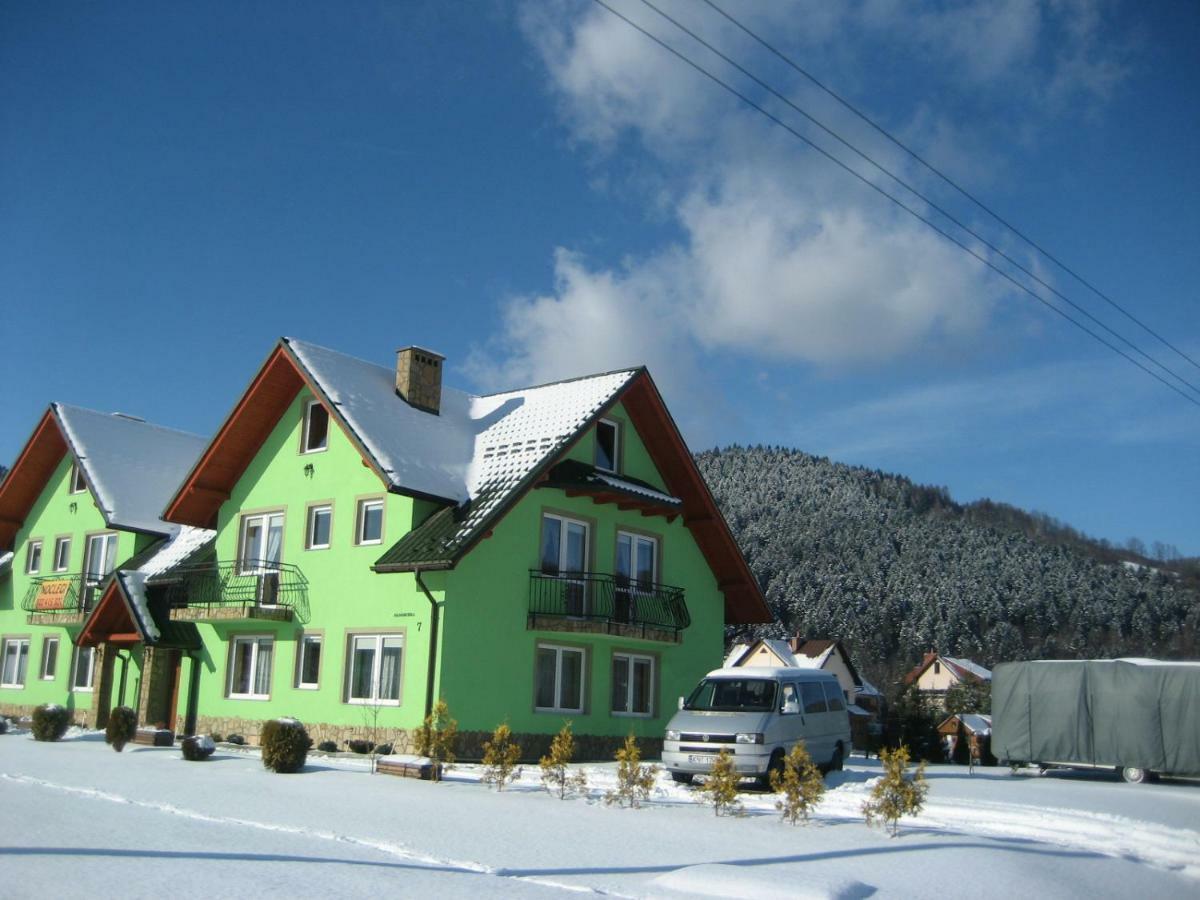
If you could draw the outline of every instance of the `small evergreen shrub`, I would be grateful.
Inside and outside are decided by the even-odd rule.
[[[738,813],[742,807],[738,797],[738,786],[741,778],[736,771],[734,757],[727,748],[723,748],[714,760],[712,768],[700,790],[705,800],[713,806],[715,815]]]
[[[434,763],[432,780],[440,780],[443,766],[454,762],[458,734],[457,721],[450,716],[447,702],[440,697],[430,714],[426,717],[422,726],[416,730],[415,739],[416,754],[430,758]]]
[[[131,707],[119,706],[111,710],[106,729],[106,742],[112,746],[115,751],[121,752],[126,744],[132,741],[137,729],[137,714]]]
[[[570,721],[566,723],[551,743],[549,754],[541,757],[539,764],[542,774],[542,782],[549,792],[558,794],[561,799],[565,799],[571,792],[585,793],[587,785],[586,775],[581,771],[570,775],[568,768],[575,755],[575,742]]]
[[[374,751],[377,755],[384,756],[392,755],[393,749],[393,745],[390,743],[382,743],[375,746]]]
[[[351,739],[346,742],[349,749],[353,752],[361,754],[366,754],[371,753],[375,746],[374,742],[366,739]]]
[[[885,772],[873,788],[870,799],[863,804],[862,811],[869,826],[878,821],[882,822],[893,838],[898,835],[898,820],[905,815],[916,815],[922,810],[928,787],[925,777],[925,765],[923,761],[910,777],[906,771],[910,760],[908,748],[903,745],[893,750],[884,749],[879,755]]]
[[[658,771],[658,767],[640,764],[641,755],[636,738],[631,734],[626,737],[623,747],[616,751],[615,757],[618,762],[618,782],[616,788],[607,792],[604,797],[605,803],[636,808],[644,801],[648,799]]]
[[[246,743],[244,736],[236,733],[232,733],[226,738],[226,742],[240,746]]]
[[[64,736],[70,723],[70,716],[67,709],[57,704],[45,704],[35,708],[33,712],[31,729],[34,739],[38,741],[58,741]]]
[[[333,753],[338,751],[338,746],[334,741],[330,740],[321,741],[317,746],[317,750],[322,752]]]
[[[783,770],[770,772],[770,783],[772,790],[783,795],[775,804],[784,821],[794,825],[801,820],[807,823],[812,809],[820,802],[826,790],[824,780],[819,769],[813,762],[804,744],[800,740],[785,758]]]
[[[9,729],[9,720],[5,716],[0,716],[0,735],[6,734]]]
[[[263,765],[267,768],[279,773],[294,773],[300,771],[305,763],[310,742],[306,729],[298,720],[287,718],[269,720],[263,725],[260,737]]]
[[[503,790],[504,785],[518,777],[517,763],[520,757],[520,747],[513,741],[510,726],[505,722],[497,726],[490,741],[485,744],[485,752],[483,762],[485,767],[481,781],[485,784],[495,784],[498,791]]]
[[[212,733],[210,736],[214,742],[219,743],[225,741],[225,737],[219,733]]]
[[[194,735],[183,739],[181,743],[182,754],[184,759],[190,761],[204,761],[215,752],[215,743],[212,737],[205,735]]]

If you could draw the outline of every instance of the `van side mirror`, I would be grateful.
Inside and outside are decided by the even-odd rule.
[[[682,696],[678,696],[677,707],[679,710],[683,710],[685,703],[685,698]]]

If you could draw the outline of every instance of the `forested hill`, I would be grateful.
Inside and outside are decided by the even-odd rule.
[[[1123,656],[1196,657],[1200,612],[1200,560],[1157,562],[1088,538],[1052,519],[987,501],[966,505],[955,504],[945,489],[918,485],[902,477],[836,463],[787,448],[731,448],[700,453],[696,459],[762,586],[779,623],[754,633],[764,637],[792,634],[843,639],[866,675],[882,687],[917,662],[928,648],[990,664],[1010,659]]]

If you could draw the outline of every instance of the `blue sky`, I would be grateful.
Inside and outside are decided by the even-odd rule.
[[[527,3],[0,4],[0,460],[11,463],[50,400],[127,412],[202,434],[214,431],[278,336],[290,334],[387,364],[397,346],[418,342],[447,354],[451,384],[487,390],[646,362],[695,449],[736,442],[781,444],[947,486],[960,501],[984,496],[1049,513],[1099,537],[1159,540],[1200,555],[1199,410],[1102,348],[686,67],[590,1]],[[727,7],[1195,357],[1200,357],[1200,174],[1200,6],[1112,2],[728,3]],[[1200,371],[1181,363],[920,170],[699,2],[662,2],[662,6],[912,181],[1054,285],[1200,384]],[[613,3],[783,115],[787,109],[679,37],[638,0]]]

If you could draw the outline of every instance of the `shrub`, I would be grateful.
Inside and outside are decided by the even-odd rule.
[[[6,734],[9,729],[9,720],[5,716],[0,716],[0,735]]]
[[[226,742],[236,745],[244,745],[246,742],[244,736],[236,733],[232,733],[226,738]]]
[[[586,792],[586,775],[581,771],[574,774],[568,774],[568,767],[574,758],[575,750],[575,742],[570,721],[566,723],[551,743],[549,755],[541,757],[539,762],[544,786],[552,793],[558,793],[560,799],[565,799],[570,792]]]
[[[714,760],[711,770],[704,784],[700,789],[705,801],[712,804],[716,815],[739,812],[741,805],[737,795],[740,778],[736,771],[734,758],[727,748],[723,748]]]
[[[115,751],[121,752],[126,744],[132,740],[137,731],[137,715],[134,709],[124,706],[120,706],[113,709],[110,713],[106,729],[106,742],[112,746]]]
[[[338,751],[338,746],[333,740],[326,740],[321,742],[316,746],[318,751],[332,753]]]
[[[32,734],[35,740],[42,741],[57,741],[63,737],[69,725],[70,716],[67,709],[57,704],[45,704],[34,709],[32,719]]]
[[[498,790],[502,790],[506,783],[515,779],[519,774],[516,765],[520,757],[520,748],[512,739],[511,729],[505,721],[497,726],[490,741],[486,743],[483,761],[485,767],[481,781],[485,784],[495,784]]]
[[[625,738],[624,746],[616,751],[615,757],[618,762],[617,787],[607,792],[604,799],[606,804],[628,805],[633,808],[639,807],[641,802],[648,799],[658,770],[656,766],[640,764],[640,750],[635,737],[631,734]]]
[[[193,735],[183,739],[181,743],[182,754],[184,759],[190,761],[203,761],[213,754],[215,750],[215,743],[212,737],[205,735]]]
[[[415,735],[416,754],[430,758],[435,764],[433,768],[433,780],[440,780],[442,765],[454,762],[458,731],[456,720],[450,717],[446,701],[440,698]]]
[[[374,751],[377,755],[384,756],[392,755],[393,749],[393,745],[389,743],[382,743],[375,746]]]
[[[770,784],[773,791],[784,794],[774,805],[781,812],[783,820],[795,825],[800,820],[807,822],[811,811],[821,800],[825,791],[825,783],[819,769],[813,762],[802,740],[797,743],[786,757],[781,771],[773,770],[770,774]]]
[[[893,750],[883,750],[880,755],[885,772],[872,789],[871,798],[863,804],[862,811],[869,826],[875,824],[876,820],[883,822],[892,837],[898,836],[898,819],[904,815],[916,815],[921,811],[928,788],[925,778],[925,764],[921,763],[911,777],[907,775],[906,769],[910,760],[908,748],[903,745]]]
[[[309,744],[309,737],[305,728],[299,721],[289,718],[280,718],[264,723],[260,737],[263,764],[267,768],[279,773],[293,773],[301,770],[306,760]]]
[[[371,753],[375,746],[374,742],[366,739],[351,739],[346,742],[349,749],[353,752],[361,754],[366,754]]]

